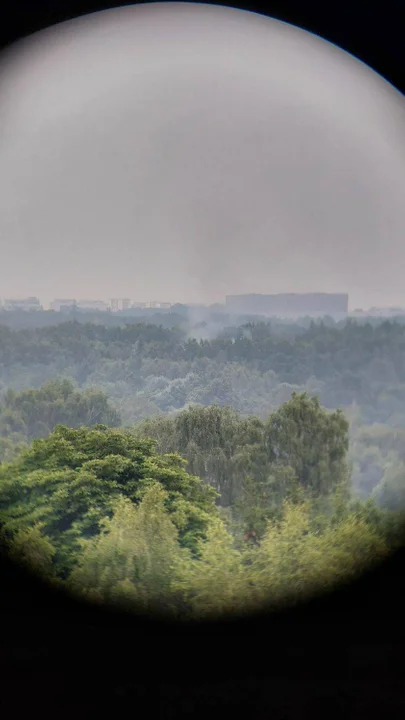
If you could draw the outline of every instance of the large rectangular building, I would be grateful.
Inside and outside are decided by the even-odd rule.
[[[62,312],[67,310],[71,310],[72,308],[76,306],[76,299],[61,299],[57,298],[50,303],[50,309],[56,312]]]
[[[106,311],[108,306],[106,302],[101,300],[79,300],[77,304],[77,309],[85,311]]]
[[[4,299],[3,305],[4,309],[9,310],[39,311],[43,309],[39,299],[31,296],[26,298],[9,298]]]
[[[226,297],[226,310],[234,314],[275,316],[284,317],[323,316],[327,315],[339,317],[347,316],[349,298],[347,293],[283,293],[270,295],[259,294],[231,295]]]

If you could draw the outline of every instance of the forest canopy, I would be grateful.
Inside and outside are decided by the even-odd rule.
[[[385,556],[400,542],[405,495],[404,436],[405,327],[399,323],[362,324],[308,323],[299,325],[260,322],[225,328],[212,338],[190,337],[186,327],[164,327],[150,323],[109,325],[72,321],[54,325],[17,329],[0,326],[0,524],[3,541],[12,555],[53,582],[98,602],[112,602],[149,611],[161,608],[177,617],[197,617],[302,599],[308,592],[324,589],[353,576]]]

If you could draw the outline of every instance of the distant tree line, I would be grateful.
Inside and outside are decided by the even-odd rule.
[[[211,340],[190,338],[183,327],[166,328],[151,324],[128,324],[124,327],[90,323],[68,322],[48,327],[14,330],[0,325],[0,391],[38,388],[48,381],[62,377],[73,380],[80,387],[96,387],[107,393],[120,411],[125,423],[183,408],[190,404],[231,406],[244,414],[255,414],[264,418],[295,391],[317,395],[324,406],[329,408],[357,406],[364,424],[380,423],[400,427],[405,423],[405,326],[399,322],[359,323],[350,321],[341,326],[310,322],[308,327],[261,322],[225,329]]]

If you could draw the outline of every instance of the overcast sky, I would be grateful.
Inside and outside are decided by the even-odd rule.
[[[329,291],[350,293],[350,307],[405,303],[405,118],[403,97],[382,78],[340,49],[302,30],[254,14],[205,5],[155,4],[93,14],[52,28],[17,46],[0,66],[0,296],[38,295],[46,302],[55,297],[106,298],[127,296],[137,301],[221,302],[227,293]]]

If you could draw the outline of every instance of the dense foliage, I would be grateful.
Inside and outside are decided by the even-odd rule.
[[[327,412],[320,407],[319,399],[293,393],[292,398],[263,421],[256,417],[242,418],[234,409],[215,406],[190,408],[175,415],[144,421],[135,428],[135,433],[142,437],[151,437],[155,439],[161,452],[179,452],[187,461],[189,469],[216,489],[220,497],[220,504],[225,507],[232,506],[245,524],[245,530],[260,533],[264,529],[266,519],[277,514],[283,499],[299,487],[307,497],[316,498],[324,497],[347,483],[348,471],[346,460],[348,445],[348,424],[341,411]]]
[[[13,555],[64,587],[85,593],[90,599],[149,610],[164,606],[167,611],[185,617],[254,607],[263,602],[297,601],[309,592],[350,577],[389,552],[399,540],[405,497],[405,414],[403,407],[405,380],[405,327],[400,323],[251,323],[223,329],[215,336],[190,337],[185,322],[175,328],[120,320],[121,324],[69,321],[56,325],[18,329],[0,327],[0,521],[3,538]]]
[[[387,557],[389,546],[384,531],[361,511],[335,501],[334,512],[319,517],[308,502],[285,501],[281,519],[277,522],[269,521],[260,543],[238,546],[226,521],[214,513],[210,515],[206,535],[199,539],[196,554],[179,541],[179,532],[173,517],[166,505],[167,493],[160,483],[151,483],[139,503],[135,504],[121,495],[115,499],[113,515],[101,521],[99,533],[81,541],[82,550],[69,576],[62,582],[68,590],[81,594],[95,602],[120,604],[125,609],[168,614],[182,619],[215,616],[223,612],[243,613],[265,605],[272,607],[302,601],[306,596],[332,588],[341,581],[348,581],[373,563]],[[14,556],[55,583],[53,559],[57,551],[41,528],[35,527],[18,529],[11,545]]]
[[[18,450],[35,438],[47,436],[58,424],[63,424],[73,428],[103,424],[113,427],[120,426],[120,418],[118,412],[110,406],[108,399],[102,391],[89,389],[81,392],[76,390],[71,382],[67,380],[54,380],[47,383],[38,390],[24,390],[19,393],[10,388],[6,391],[0,403],[0,461],[6,461],[12,459]]]
[[[0,517],[5,531],[11,533],[22,526],[33,527],[38,524],[56,549],[55,562],[58,574],[65,575],[74,564],[79,547],[79,540],[99,532],[100,521],[111,513],[114,501],[118,495],[128,498],[135,504],[139,502],[148,486],[158,481],[167,491],[167,506],[180,533],[180,539],[185,546],[195,548],[196,541],[204,532],[209,514],[215,511],[216,491],[199,479],[188,474],[184,469],[182,459],[176,455],[158,455],[152,441],[137,439],[129,433],[100,426],[75,430],[60,426],[46,439],[38,439],[12,463],[1,466],[0,472],[1,512]]]
[[[184,327],[166,328],[151,324],[128,324],[124,327],[72,321],[46,327],[15,330],[0,326],[0,388],[38,388],[46,381],[61,377],[73,379],[82,387],[96,387],[105,391],[114,401],[127,423],[162,412],[183,408],[189,403],[229,405],[242,412],[264,418],[276,407],[288,399],[292,391],[308,391],[319,396],[322,405],[329,408],[358,406],[364,424],[376,422],[400,426],[404,423],[405,373],[405,326],[398,322],[360,324],[350,320],[342,326],[312,323],[307,327],[262,322],[223,330],[211,340],[189,337]]]

